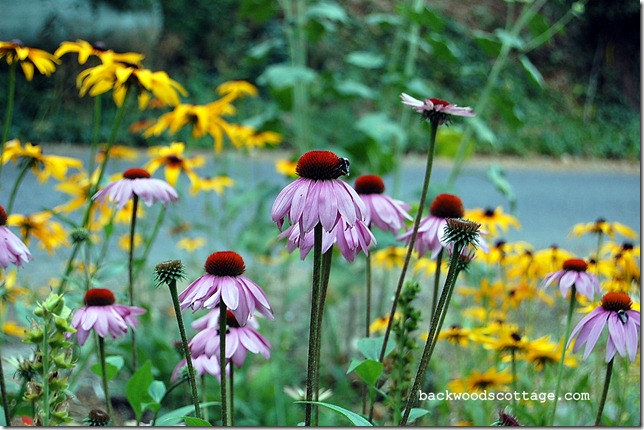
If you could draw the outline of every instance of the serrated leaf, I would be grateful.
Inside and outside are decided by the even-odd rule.
[[[368,69],[376,69],[382,67],[385,63],[385,59],[383,55],[373,53],[364,51],[356,51],[347,55],[346,59],[347,63],[360,67]]]
[[[204,420],[200,418],[185,416],[181,418],[183,418],[185,422],[186,426],[192,427],[193,426],[212,426],[209,422]]]
[[[359,339],[357,345],[359,351],[369,360],[379,361],[381,351],[384,340],[384,336],[380,337],[365,338]],[[395,341],[391,337],[388,341],[387,347],[385,351],[385,356],[392,352],[395,347]]]
[[[544,78],[534,64],[530,61],[528,57],[524,55],[520,56],[520,61],[523,67],[528,73],[532,79],[539,87],[544,88],[545,84]]]
[[[124,359],[120,356],[109,356],[105,358],[106,363],[107,379],[109,381],[113,379],[124,364]],[[95,363],[90,367],[91,371],[97,375],[97,376],[102,377],[101,367],[100,363]]]
[[[342,415],[346,418],[355,426],[373,426],[367,419],[356,413],[336,405],[322,402],[318,402],[312,401],[309,402],[305,401],[298,401],[294,403],[308,403],[324,407],[334,411]]]

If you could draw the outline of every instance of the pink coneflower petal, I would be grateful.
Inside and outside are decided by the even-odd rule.
[[[563,297],[565,297],[570,288],[579,280],[579,273],[575,271],[565,271],[559,280],[559,286]]]
[[[598,307],[583,318],[573,330],[568,341],[567,345],[569,345],[571,340],[578,332],[577,340],[574,347],[574,352],[577,352],[587,341],[592,329],[595,325],[599,325],[602,328],[605,323],[606,315],[602,307]],[[600,320],[598,324],[594,320]]]
[[[626,335],[625,324],[622,323],[616,313],[612,313],[608,318],[609,337],[613,342],[618,353],[622,356],[626,356]]]

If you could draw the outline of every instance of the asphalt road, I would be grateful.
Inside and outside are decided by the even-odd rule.
[[[564,165],[560,163],[534,162],[506,162],[502,160],[497,162],[502,168],[516,195],[516,216],[522,224],[521,230],[510,230],[504,239],[508,241],[528,241],[538,250],[555,244],[582,257],[587,256],[597,245],[594,237],[571,238],[569,233],[572,226],[581,222],[591,222],[601,217],[611,222],[620,222],[640,233],[641,187],[639,169],[629,164],[627,168],[609,167],[601,163]],[[240,206],[233,224],[270,219],[270,207],[277,192],[289,181],[275,172],[274,163],[277,154],[264,152],[246,156],[232,154],[225,157],[225,162],[209,163],[198,171],[203,175],[216,175],[225,170],[236,182],[236,187],[229,192],[229,200],[241,195],[251,196],[249,201]],[[507,201],[485,176],[491,162],[479,159],[468,163],[456,181],[454,188],[448,190],[443,186],[449,173],[450,163],[443,160],[436,161],[432,174],[431,192],[449,192],[459,195],[467,208],[503,206],[506,213],[510,210]],[[30,213],[65,202],[67,197],[54,189],[55,179],[41,185],[30,173],[23,183],[14,209],[15,213]],[[70,251],[64,248],[51,255],[33,245],[29,246],[34,256],[34,261],[26,266],[20,278],[29,283],[42,286],[52,277],[59,276]],[[417,201],[424,169],[424,159],[406,159],[399,181],[389,176],[385,178],[389,193],[397,192],[392,196],[412,203]],[[182,220],[194,223],[217,225],[222,214],[212,213],[206,216],[203,210],[204,198],[215,202],[217,197],[191,196],[181,192],[181,201],[190,203],[169,208],[167,219],[176,224]],[[152,251],[151,261],[162,261],[175,257],[172,250],[177,250],[173,241],[166,233]],[[10,164],[4,168],[0,190],[2,204],[6,204],[9,191],[19,171],[18,167]],[[88,155],[86,150],[76,147],[46,145],[45,152],[79,158],[86,162]],[[143,154],[138,162],[117,162],[109,166],[109,173],[120,172],[127,168],[142,166],[148,159]],[[261,207],[252,201],[253,189],[270,201]],[[231,244],[235,242],[235,228],[218,229]],[[215,250],[218,239],[208,237],[210,253]],[[345,178],[351,184],[356,176]]]

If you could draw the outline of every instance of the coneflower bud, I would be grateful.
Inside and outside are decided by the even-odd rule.
[[[476,247],[478,243],[479,232],[480,224],[465,219],[457,218],[448,218],[446,221],[444,240],[453,243],[457,249],[462,249],[471,244],[472,246]]]
[[[168,261],[155,265],[155,278],[157,287],[164,283],[166,284],[175,283],[178,281],[186,278],[184,267],[181,260],[171,260],[173,261]]]
[[[75,228],[70,234],[73,243],[76,244],[84,242],[88,240],[90,236],[90,233],[87,229],[83,228]]]
[[[89,426],[107,426],[110,420],[110,416],[104,411],[100,409],[92,409],[84,420],[85,424]]]

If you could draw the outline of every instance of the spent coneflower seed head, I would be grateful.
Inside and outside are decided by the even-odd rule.
[[[478,243],[479,232],[480,224],[465,219],[457,218],[448,218],[446,221],[444,240],[449,242],[453,242],[455,246],[463,248],[471,244],[476,247]]]
[[[385,190],[385,186],[384,182],[380,176],[376,175],[363,175],[356,179],[354,188],[358,194],[383,194]]]
[[[516,418],[500,409],[499,412],[499,419],[491,425],[494,426],[520,426],[522,425],[518,422]]]
[[[151,177],[151,174],[146,170],[142,168],[132,168],[125,170],[123,173],[123,178],[128,179],[147,179]]]
[[[107,289],[99,288],[94,288],[87,291],[84,297],[84,304],[87,306],[109,306],[115,304],[115,297],[112,291]]]
[[[169,285],[178,281],[186,278],[184,267],[181,260],[172,260],[155,265],[155,271],[156,287],[164,283]]]
[[[234,277],[242,275],[245,270],[245,264],[242,257],[234,251],[221,251],[211,254],[207,259],[204,268],[207,273],[216,276],[229,276]]]
[[[461,218],[465,215],[465,210],[461,199],[457,196],[449,194],[439,194],[430,205],[430,214],[436,217],[443,218]]]
[[[89,426],[107,426],[110,420],[108,413],[100,409],[92,409],[87,416],[84,421]]]
[[[332,152],[321,150],[315,150],[303,154],[298,161],[296,168],[296,173],[301,177],[316,180],[323,180],[336,179],[341,176],[349,174],[349,160],[345,158],[341,158]]]
[[[564,260],[563,267],[564,270],[580,272],[584,272],[587,270],[588,264],[582,259],[569,259],[565,261]]]

